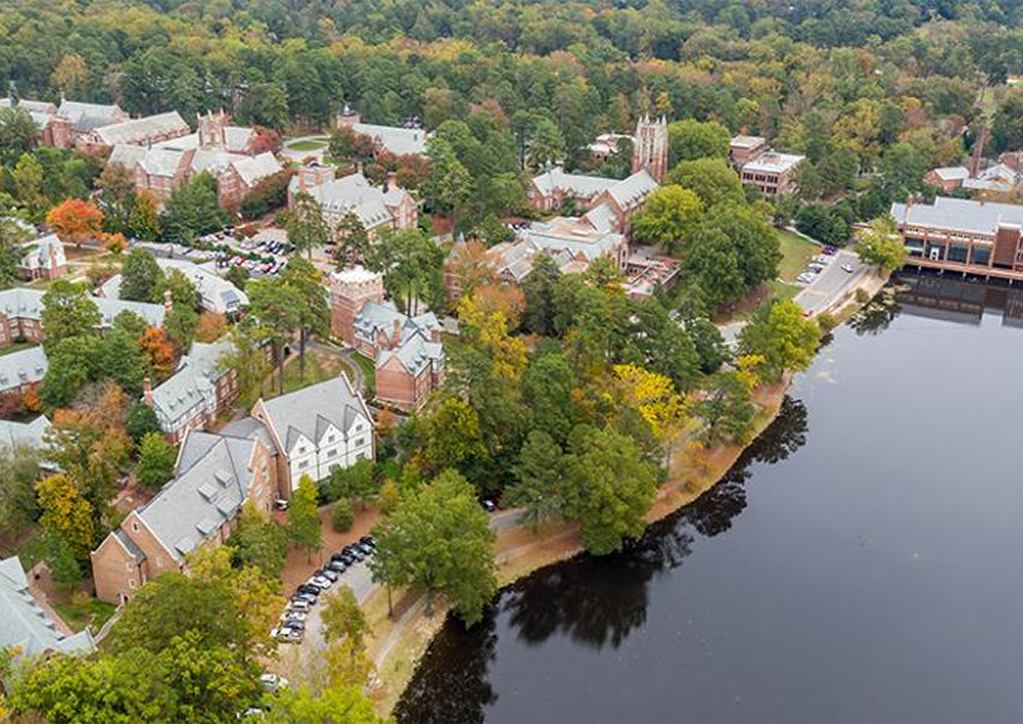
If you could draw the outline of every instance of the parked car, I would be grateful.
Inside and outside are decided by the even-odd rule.
[[[306,613],[295,611],[288,611],[283,615],[281,620],[286,622],[291,621],[306,622],[308,614]]]
[[[322,590],[328,590],[332,585],[332,581],[324,577],[320,576],[315,576],[307,583]]]
[[[818,274],[824,271],[825,267],[820,264],[812,263],[807,266],[807,270],[814,274]]]
[[[300,585],[297,590],[300,593],[311,595],[317,598],[320,592],[319,587],[311,584],[311,582],[307,582]]]
[[[371,556],[375,550],[374,547],[367,544],[361,543],[356,544],[356,548],[361,551],[367,556]]]
[[[818,264],[826,265],[832,261],[832,257],[828,255],[821,254],[813,257],[812,261]]]
[[[304,613],[309,611],[310,605],[308,601],[302,599],[296,600],[292,599],[288,608],[288,612],[293,612]]]
[[[326,567],[329,570],[339,574],[343,573],[347,569],[348,565],[342,560],[338,559],[329,561]]]
[[[837,248],[831,245],[827,245],[822,248],[822,253],[829,256],[833,255],[837,253]]]
[[[841,267],[842,271],[846,272],[847,273],[854,273],[855,269],[852,265],[847,263],[848,264],[843,264]]]
[[[327,567],[316,572],[316,575],[326,578],[332,582],[336,582],[339,578],[339,573]]]
[[[808,284],[813,281],[813,275],[806,272],[802,272],[804,273],[799,274],[797,278],[797,282],[805,284]]]
[[[375,548],[375,541],[371,535],[367,535],[359,538],[359,543],[366,544],[370,546]]]
[[[497,507],[493,500],[487,499],[481,500],[481,505],[487,513],[493,513],[497,511]]]
[[[290,687],[289,681],[285,678],[273,673],[265,673],[260,676],[260,682],[266,691],[275,695],[279,690]]]
[[[345,547],[344,551],[352,556],[359,561],[365,560],[366,555],[363,551],[354,546],[349,545]]]

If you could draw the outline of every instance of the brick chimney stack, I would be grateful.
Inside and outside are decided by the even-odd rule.
[[[153,392],[151,382],[151,380],[148,376],[143,379],[142,387],[143,385],[143,400],[146,405],[152,408],[154,405]]]
[[[391,348],[397,348],[401,341],[401,321],[396,318],[393,323],[393,329],[391,343]]]
[[[172,294],[170,289],[164,291],[164,307],[167,315],[171,314],[173,310],[173,299]]]
[[[980,126],[977,139],[974,145],[973,153],[970,170],[970,178],[974,179],[978,177],[983,157],[984,148],[986,144],[987,136],[986,120],[982,117],[980,122]]]

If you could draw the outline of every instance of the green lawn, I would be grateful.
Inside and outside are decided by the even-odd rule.
[[[365,377],[367,387],[375,390],[375,362],[368,357],[360,353],[353,353],[351,357],[359,366],[362,370]]]
[[[801,273],[812,258],[820,252],[820,247],[797,235],[779,228],[778,232],[781,244],[782,260],[779,266],[779,274],[782,279],[789,282],[795,281],[796,277]]]
[[[16,342],[8,347],[0,348],[0,356],[15,353],[36,346],[36,344],[31,342]]]
[[[46,546],[40,531],[36,528],[29,533],[25,534],[27,537],[18,536],[23,540],[17,545],[0,545],[0,557],[9,557],[17,554],[26,572],[45,557]]]
[[[296,151],[312,151],[324,148],[328,145],[328,141],[310,140],[305,140],[285,145],[288,149]]]
[[[793,299],[803,288],[794,284],[790,284],[776,280],[772,280],[767,283],[771,291],[771,297],[774,299]]]
[[[90,597],[87,603],[78,605],[53,601],[52,606],[73,631],[78,632],[83,630],[90,625],[94,632],[98,631],[103,625],[116,611],[116,606]]]
[[[328,355],[323,355],[306,350],[305,377],[300,377],[300,362],[296,357],[286,365],[284,371],[284,386],[286,394],[337,376],[342,367],[342,361]],[[277,385],[274,385],[274,389],[266,399],[277,395]]]

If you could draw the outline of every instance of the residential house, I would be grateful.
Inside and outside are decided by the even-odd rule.
[[[57,235],[53,233],[49,233],[25,242],[20,245],[22,255],[18,265],[18,273],[23,279],[30,280],[45,279],[49,280],[63,277],[67,271],[67,262],[63,244]]]
[[[277,473],[283,498],[289,498],[304,474],[314,481],[324,480],[336,468],[348,467],[363,459],[372,460],[374,456],[374,436],[373,419],[362,397],[354,388],[345,374],[270,400],[258,400],[253,409],[251,416],[263,424],[277,451]]]
[[[185,569],[188,555],[199,548],[223,544],[235,528],[238,515],[246,502],[250,502],[260,511],[268,515],[278,494],[276,472],[271,453],[259,439],[190,431],[179,450],[173,477],[152,500],[128,515],[116,530],[109,534],[91,556],[97,599],[118,604],[128,599],[148,580],[164,572]]]
[[[301,168],[290,181],[288,193],[289,209],[294,206],[296,196],[301,193],[309,194],[320,206],[325,220],[333,229],[348,213],[354,213],[373,239],[381,230],[390,229],[398,230],[415,228],[418,221],[418,208],[410,194],[399,186],[395,174],[390,174],[384,187],[374,187],[362,173],[352,174],[339,179],[334,179],[334,168],[320,164],[311,164]]]
[[[892,205],[891,211],[908,253],[907,265],[1014,281],[1023,280],[1023,206],[943,197],[937,197],[932,204],[912,203]]]
[[[407,411],[421,408],[431,393],[443,383],[445,372],[445,354],[440,335],[440,325],[432,311],[414,317],[401,313],[392,302],[385,300],[382,275],[357,267],[331,274],[332,333],[375,361],[376,400]]]
[[[228,410],[238,397],[237,372],[233,369],[219,367],[218,362],[223,355],[232,350],[231,340],[225,339],[209,344],[193,342],[188,354],[183,356],[174,375],[153,389],[148,378],[144,381],[143,401],[154,410],[162,430],[170,442],[178,445],[190,430],[202,430],[213,424],[219,415]]]
[[[13,649],[19,657],[23,656],[32,657],[53,654],[88,654],[96,649],[89,629],[76,634],[72,632],[42,597],[33,590],[22,564],[17,555],[6,559],[0,559],[0,649]]]
[[[0,291],[0,348],[9,346],[20,339],[39,344],[43,337],[41,320],[44,292],[40,290],[24,288],[13,288]],[[119,313],[123,311],[131,311],[139,315],[151,326],[162,326],[167,310],[165,305],[150,304],[98,297],[93,297],[93,301],[101,315],[100,329],[108,328]]]

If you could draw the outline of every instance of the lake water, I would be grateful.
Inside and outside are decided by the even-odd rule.
[[[952,721],[1023,721],[1023,319],[1023,293],[954,283],[931,277],[908,277],[914,288],[899,304],[838,329],[811,369],[797,378],[778,420],[719,485],[693,505],[650,529],[644,540],[623,553],[601,559],[582,557],[544,570],[502,593],[482,623],[468,631],[451,621],[431,647],[396,713],[399,722]]]

